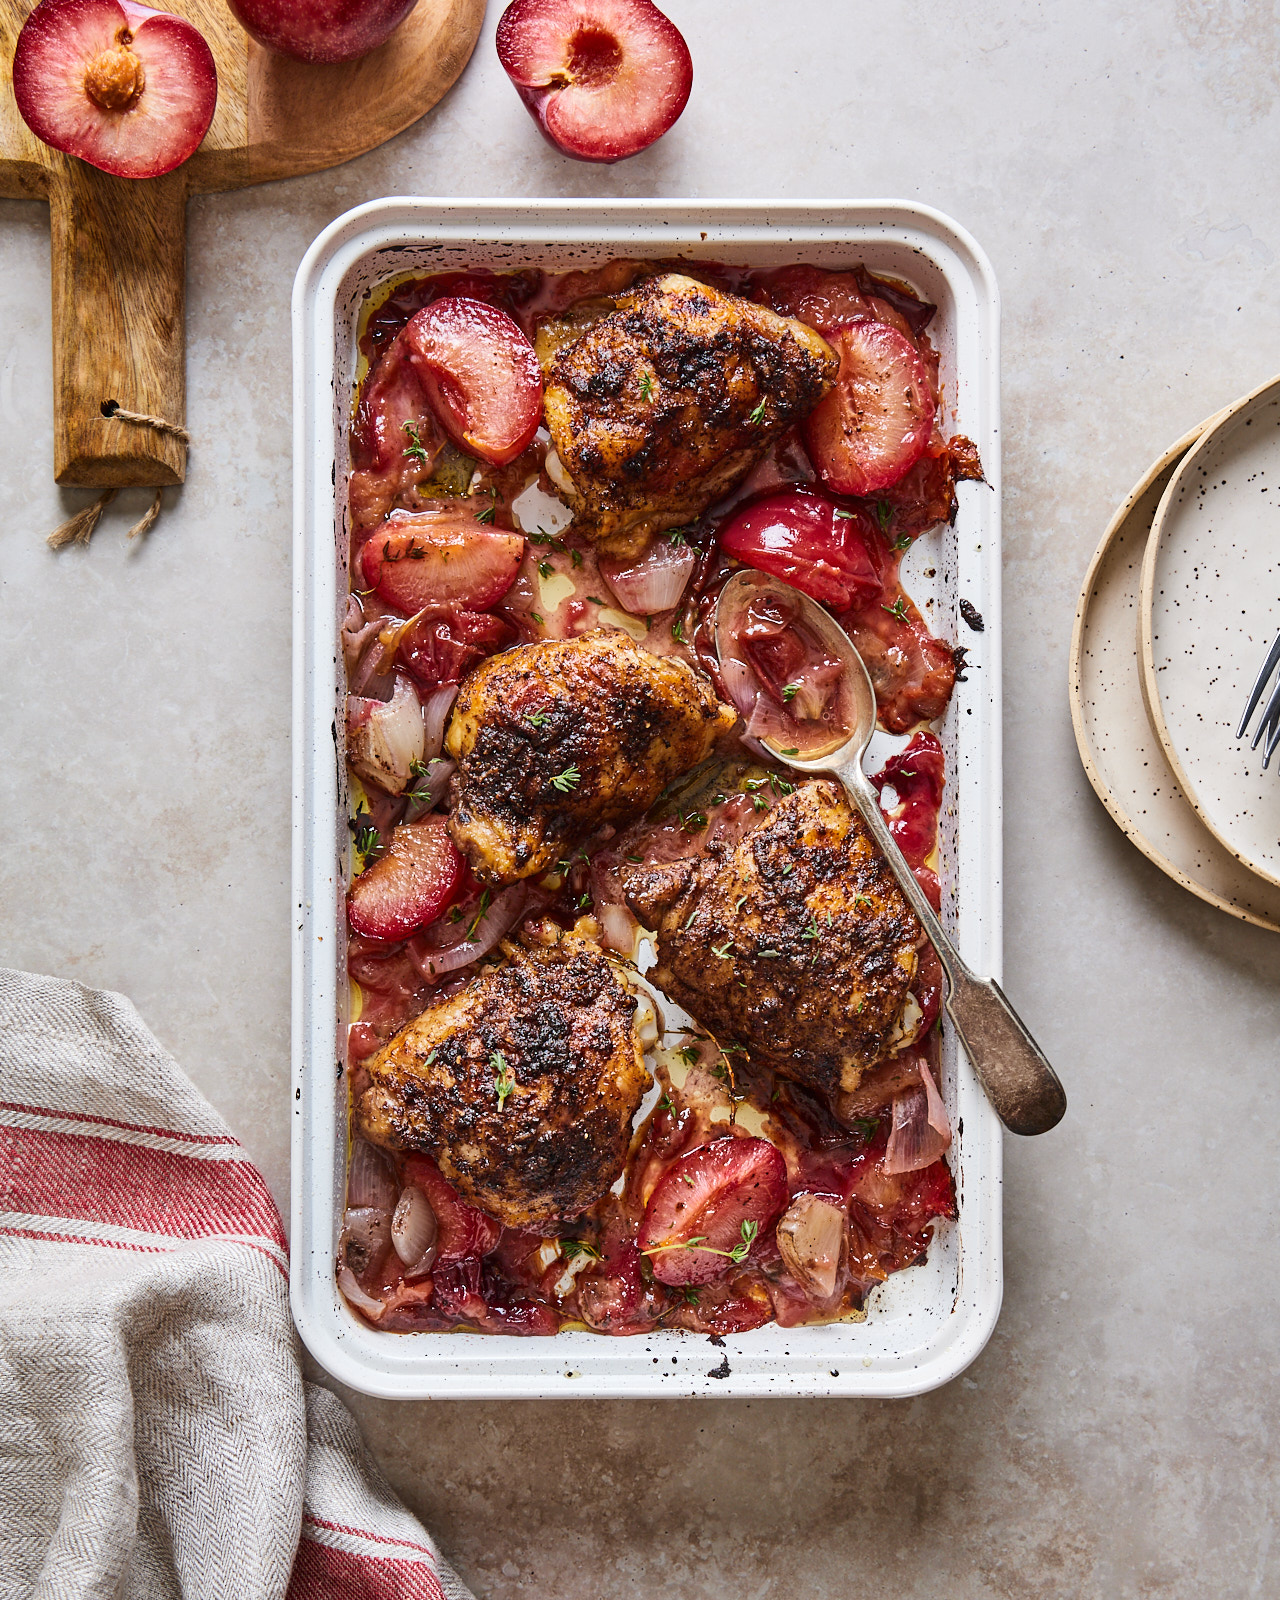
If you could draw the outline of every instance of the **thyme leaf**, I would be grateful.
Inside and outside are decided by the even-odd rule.
[[[475,918],[469,926],[466,936],[468,940],[473,938],[491,903],[491,891],[486,888],[482,893]]]
[[[757,1237],[759,1226],[758,1222],[753,1220],[743,1220],[741,1227],[741,1240],[728,1253],[731,1260],[736,1264],[741,1264],[748,1254],[752,1245]]]
[[[570,1260],[580,1257],[598,1261],[603,1259],[601,1252],[589,1241],[578,1239],[561,1238],[559,1242],[561,1250],[565,1257]]]
[[[565,771],[551,778],[550,782],[552,787],[562,794],[568,793],[577,787],[581,780],[580,774],[575,765],[570,765]]]
[[[514,1091],[515,1084],[514,1075],[502,1052],[494,1051],[490,1058],[490,1063],[495,1075],[494,1085],[500,1113],[504,1108],[506,1100]]]
[[[419,433],[418,425],[412,421],[405,421],[402,425],[410,440],[403,453],[407,457],[417,460],[425,466],[429,464],[428,452],[422,444]]]

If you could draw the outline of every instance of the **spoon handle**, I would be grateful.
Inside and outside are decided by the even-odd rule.
[[[933,945],[946,974],[948,991],[946,1008],[976,1072],[1000,1120],[1014,1133],[1030,1135],[1046,1132],[1060,1121],[1066,1110],[1066,1094],[1054,1070],[995,981],[976,976],[959,955],[889,829],[876,793],[856,758],[840,766],[839,775]]]

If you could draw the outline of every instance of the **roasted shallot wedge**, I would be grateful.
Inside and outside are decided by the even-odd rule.
[[[623,611],[639,616],[653,616],[673,609],[679,602],[687,586],[696,562],[696,552],[678,534],[662,534],[655,537],[636,561],[626,562],[605,556],[599,559],[599,571]]]
[[[347,701],[347,738],[348,760],[357,774],[390,794],[400,794],[405,791],[426,753],[426,732],[419,696],[406,676],[397,675],[391,701],[349,695]]]
[[[826,1198],[807,1193],[796,1197],[776,1227],[776,1239],[783,1261],[794,1278],[818,1302],[829,1301],[836,1291],[841,1271],[847,1260],[846,1214],[842,1208]]]

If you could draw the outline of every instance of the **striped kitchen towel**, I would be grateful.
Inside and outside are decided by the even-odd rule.
[[[472,1600],[418,1521],[399,1503],[365,1449],[349,1412],[331,1393],[303,1382],[289,1308],[287,1244],[270,1192],[243,1149],[121,996],[0,968],[0,1597],[46,1600],[266,1600]]]

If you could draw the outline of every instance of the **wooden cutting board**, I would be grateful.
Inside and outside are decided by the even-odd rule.
[[[6,77],[0,97],[0,197],[47,199],[51,215],[56,482],[61,484],[114,487],[170,485],[185,480],[186,443],[156,429],[109,419],[102,410],[108,403],[185,425],[185,348],[186,202],[189,195],[234,189],[332,167],[380,145],[424,115],[456,80],[476,44],[486,0],[422,0],[388,42],[356,63],[308,65],[270,54],[249,38],[221,0],[152,0],[153,6],[185,15],[202,33],[216,57],[218,104],[209,132],[195,155],[180,169],[159,179],[119,180],[45,146],[25,127],[14,101],[10,70],[17,34],[33,6],[32,0],[0,0],[0,42]]]

